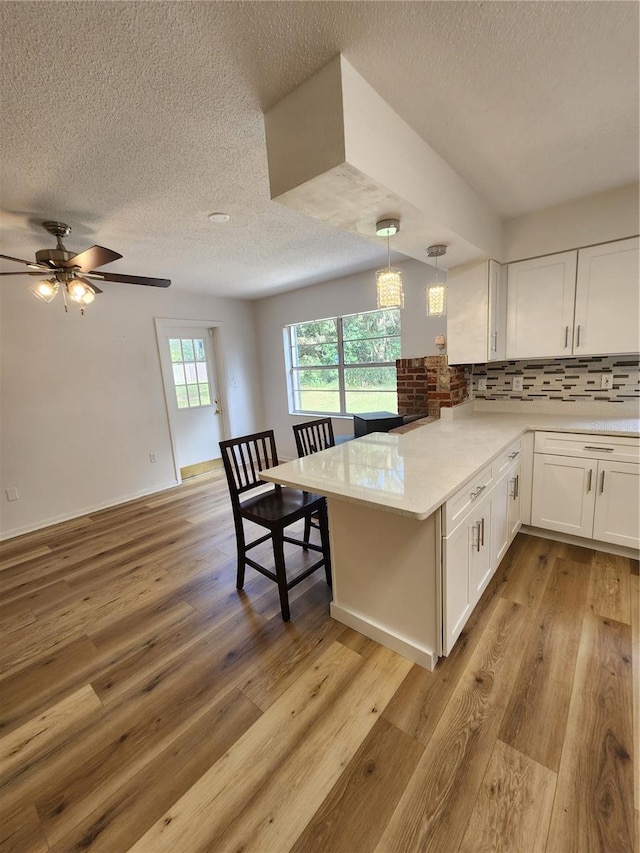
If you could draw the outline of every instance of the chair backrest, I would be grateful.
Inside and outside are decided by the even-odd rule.
[[[300,457],[306,456],[312,454],[330,447],[335,446],[335,442],[331,418],[321,418],[292,426],[295,438],[298,455]]]
[[[278,460],[275,443],[274,432],[270,430],[220,442],[223,462],[232,501],[236,501],[239,494],[262,485],[266,482],[259,477],[262,471],[278,465]]]

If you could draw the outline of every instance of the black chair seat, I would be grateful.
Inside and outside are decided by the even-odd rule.
[[[331,567],[327,515],[325,499],[318,495],[278,485],[268,491],[240,500],[241,495],[267,484],[260,477],[261,472],[278,464],[273,430],[219,442],[231,499],[237,543],[237,589],[241,590],[244,585],[245,566],[249,566],[277,583],[283,621],[290,621],[288,591],[319,568],[324,567],[327,583],[331,586]],[[321,558],[291,579],[287,577],[284,554],[284,542],[321,553]],[[268,540],[273,543],[274,571],[249,557],[247,551]],[[265,528],[270,532],[250,542],[246,541],[244,526],[245,520]],[[303,540],[292,538],[284,535],[285,528],[304,518],[305,532]],[[315,514],[319,521],[321,546],[309,542],[310,518]]]
[[[325,501],[322,496],[285,487],[247,499],[240,504],[243,517],[258,524],[276,523],[280,524],[287,518],[287,525],[305,517],[310,512],[316,511],[320,502]]]

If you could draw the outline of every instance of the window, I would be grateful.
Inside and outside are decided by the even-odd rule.
[[[205,341],[199,338],[175,339],[170,337],[169,342],[174,385],[176,393],[177,405],[179,409],[211,405],[211,398],[206,358]]]
[[[400,309],[389,309],[307,322],[286,327],[285,331],[288,360],[290,411],[297,413],[346,415],[372,411],[397,412],[397,395],[395,362],[400,356]]]

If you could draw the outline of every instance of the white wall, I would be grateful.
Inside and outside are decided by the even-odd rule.
[[[503,227],[504,254],[502,260],[508,262],[634,236],[640,232],[639,215],[639,185],[635,183],[561,204],[505,221]]]
[[[254,302],[264,403],[265,427],[274,429],[279,453],[284,459],[296,456],[291,424],[309,419],[309,417],[289,415],[288,408],[282,329],[288,324],[373,310],[377,308],[374,270],[361,273],[259,300]],[[427,318],[425,288],[436,277],[432,266],[413,260],[392,263],[403,270],[405,305],[401,318],[403,358],[441,354],[433,339],[437,335],[446,333],[446,319]],[[353,432],[353,419],[336,418],[333,422],[336,436]],[[445,276],[440,272],[440,281]]]
[[[225,356],[227,412],[232,435],[259,429],[262,416],[252,304],[236,300],[185,294],[175,290],[107,284],[82,318],[76,309],[65,315],[60,295],[49,305],[37,302],[27,291],[25,279],[3,279],[0,295],[0,403],[0,539],[175,484],[167,415],[153,318],[202,319],[221,322],[220,337]],[[7,502],[5,489],[17,487],[20,500]],[[150,451],[158,455],[156,464],[149,463]]]

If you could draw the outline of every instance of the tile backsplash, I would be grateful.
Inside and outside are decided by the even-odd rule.
[[[474,399],[493,400],[549,400],[572,401],[604,401],[614,403],[627,402],[640,399],[640,358],[634,356],[610,356],[561,359],[511,361],[473,366],[472,391]],[[601,387],[603,373],[612,377],[612,387],[606,390]],[[513,389],[514,377],[522,377],[522,391]],[[486,379],[486,390],[480,390],[481,381]]]

